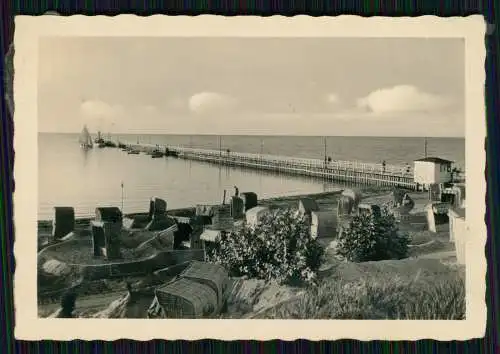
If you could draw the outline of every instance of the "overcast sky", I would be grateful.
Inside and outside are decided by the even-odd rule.
[[[457,39],[238,38],[119,38],[54,37],[41,39],[39,49],[39,132],[79,132],[86,123],[92,132],[99,130],[120,133],[222,134],[359,135],[366,136],[463,136],[465,123],[464,106],[464,42]]]

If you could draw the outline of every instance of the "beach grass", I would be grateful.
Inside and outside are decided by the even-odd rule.
[[[440,277],[436,279],[418,280],[419,274],[412,278],[401,276],[390,278],[365,278],[358,281],[341,281],[334,279],[327,281],[316,287],[309,289],[304,295],[297,299],[277,306],[258,317],[276,319],[395,319],[418,320],[460,320],[465,318],[465,284],[463,278],[457,274]]]

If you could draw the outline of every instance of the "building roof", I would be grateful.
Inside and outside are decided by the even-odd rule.
[[[413,161],[426,162],[430,162],[440,164],[449,164],[454,162],[449,160],[448,160],[437,157],[427,157],[423,158],[415,160]]]

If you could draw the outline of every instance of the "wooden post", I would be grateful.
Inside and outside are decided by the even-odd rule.
[[[121,185],[121,209],[122,215],[124,211],[123,212],[124,204],[124,184],[122,180]]]
[[[327,157],[327,139],[328,138],[324,137],[324,166],[326,169]]]

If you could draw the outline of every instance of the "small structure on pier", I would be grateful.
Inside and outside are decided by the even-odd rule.
[[[54,207],[54,218],[52,222],[52,236],[54,240],[58,240],[66,236],[70,233],[74,231],[75,225],[75,215],[74,208],[70,207]]]
[[[414,161],[414,182],[424,186],[428,189],[430,185],[438,183],[446,183],[451,181],[452,177],[452,161],[436,157],[426,157]]]

